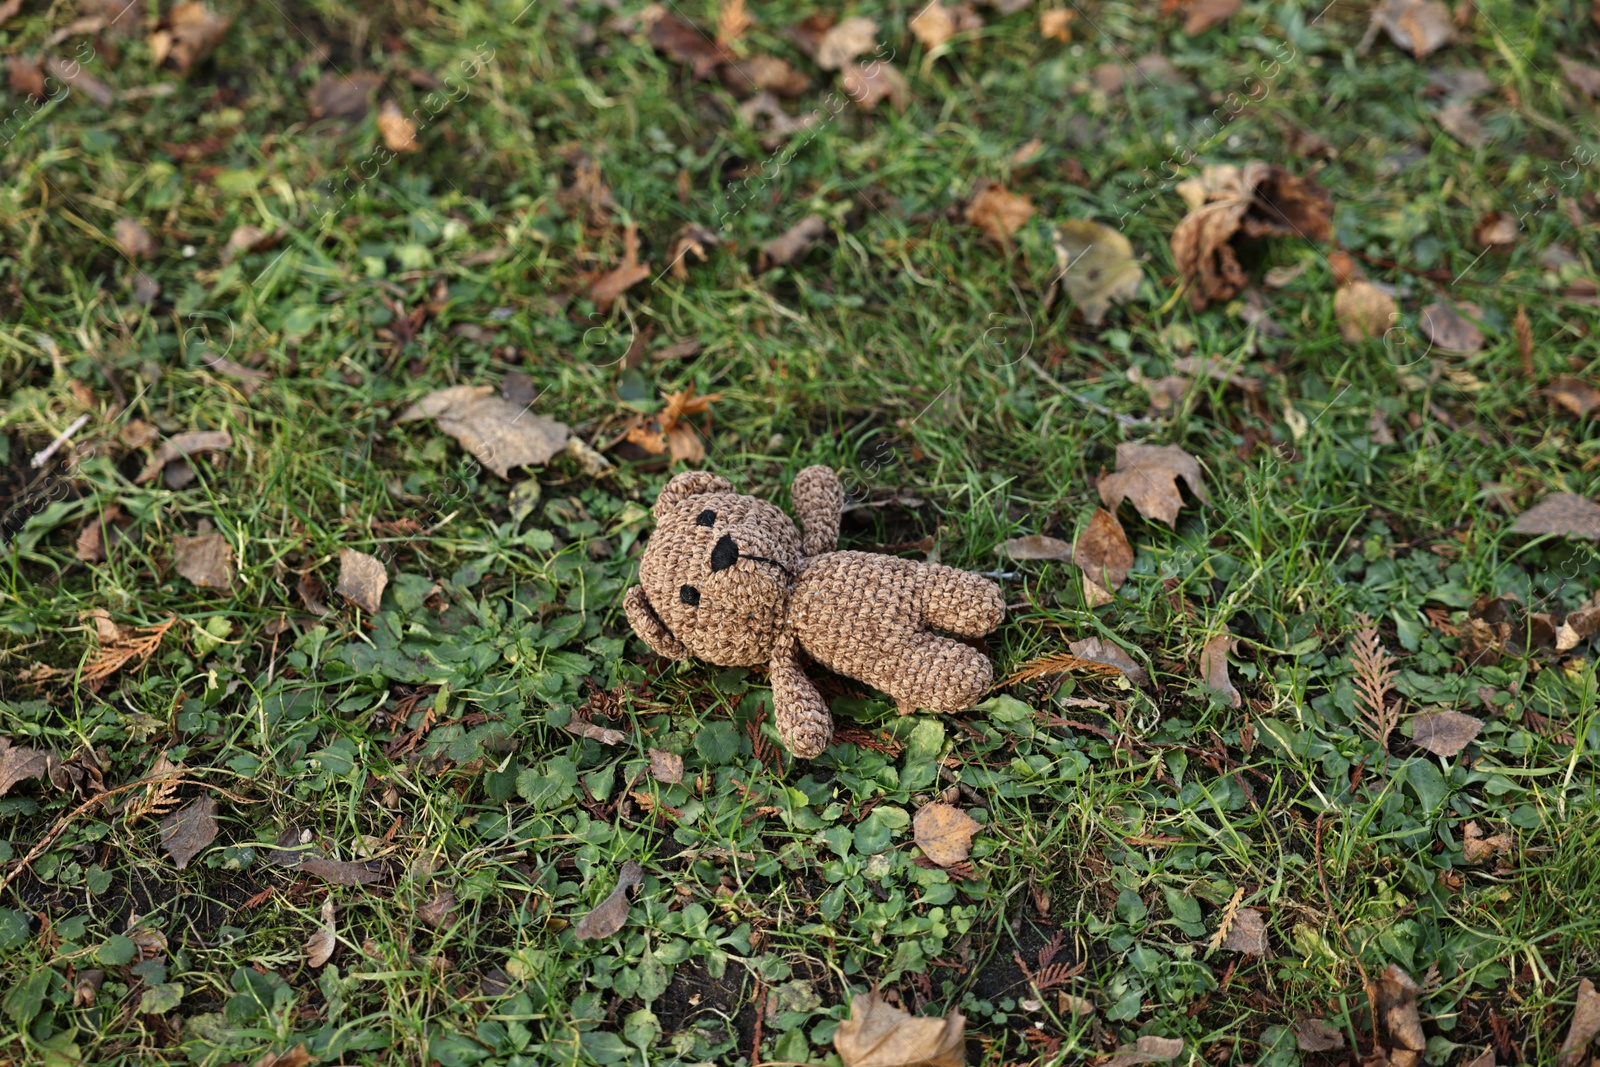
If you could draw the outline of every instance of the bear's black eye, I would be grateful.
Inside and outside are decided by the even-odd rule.
[[[708,509],[701,512],[695,520],[696,526],[709,527],[713,526],[716,520],[716,511]]]
[[[680,589],[680,598],[683,603],[692,607],[697,607],[700,601],[700,593],[698,589],[690,585],[683,585]]]

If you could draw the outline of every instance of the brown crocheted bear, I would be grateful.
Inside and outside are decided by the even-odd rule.
[[[778,733],[796,757],[818,756],[830,742],[833,724],[827,704],[802,669],[802,653],[831,670],[865,682],[893,696],[903,714],[921,708],[944,712],[964,710],[979,701],[990,687],[993,667],[982,652],[929,630],[973,638],[992,632],[1004,615],[1004,603],[995,584],[971,572],[884,555],[835,550],[844,495],[838,476],[828,468],[814,465],[798,473],[791,492],[804,535],[787,515],[767,501],[736,493],[728,480],[701,470],[672,477],[653,506],[657,527],[642,556],[639,585],[629,588],[623,603],[632,628],[654,651],[671,658],[697,657],[722,666],[768,665]]]

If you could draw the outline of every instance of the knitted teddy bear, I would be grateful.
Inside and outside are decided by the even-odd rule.
[[[971,572],[879,554],[836,550],[844,493],[839,477],[829,468],[814,465],[796,475],[791,496],[805,533],[774,504],[735,492],[727,479],[700,470],[672,477],[655,502],[656,529],[642,556],[639,584],[628,589],[623,605],[632,628],[655,651],[674,660],[694,656],[722,666],[768,665],[780,738],[798,758],[817,757],[831,741],[832,722],[827,703],[803,671],[802,654],[836,672],[862,681],[893,696],[903,715],[920,707],[941,712],[963,711],[977,703],[991,686],[992,666],[984,653],[930,630],[973,638],[992,632],[1004,615],[1004,602],[995,584]]]

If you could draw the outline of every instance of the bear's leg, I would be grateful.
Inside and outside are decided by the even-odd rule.
[[[992,665],[986,656],[965,644],[933,634],[917,632],[904,635],[885,648],[881,674],[872,681],[895,699],[902,714],[908,714],[920,708],[941,712],[964,711],[982,700],[992,684]]]
[[[795,642],[791,636],[783,635],[778,641],[769,665],[769,674],[773,691],[775,724],[781,739],[796,757],[809,759],[818,756],[827,748],[832,736],[832,719],[828,705],[804,671]]]
[[[1004,601],[996,584],[976,574],[936,564],[918,564],[916,582],[920,624],[962,637],[980,637],[993,631],[1004,616]]]

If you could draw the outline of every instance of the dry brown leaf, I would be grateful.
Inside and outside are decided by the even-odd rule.
[[[331,118],[354,122],[365,118],[371,108],[372,98],[383,85],[383,77],[372,71],[358,71],[347,74],[334,70],[323,73],[310,92],[308,104],[311,115],[315,118]]]
[[[296,590],[305,608],[313,614],[319,616],[329,615],[331,610],[325,604],[326,588],[311,572],[299,574],[296,585]]]
[[[1477,864],[1496,856],[1510,853],[1513,847],[1512,839],[1506,834],[1498,834],[1486,837],[1475,821],[1469,821],[1464,825],[1462,844],[1464,861],[1469,864]]]
[[[758,92],[768,92],[790,99],[804,95],[811,87],[811,78],[803,72],[795,69],[784,59],[767,54],[759,54],[724,64],[718,71],[724,87],[741,96],[751,96]]]
[[[108,548],[117,543],[122,529],[117,524],[122,517],[121,506],[113,505],[102,514],[92,517],[80,532],[75,544],[75,558],[84,562],[105,562],[109,557]]]
[[[1137,1038],[1134,1047],[1121,1049],[1109,1060],[1105,1061],[1103,1067],[1131,1067],[1141,1064],[1170,1061],[1182,1053],[1184,1045],[1181,1039],[1148,1035]]]
[[[318,856],[302,859],[298,865],[300,869],[334,884],[349,886],[368,885],[383,879],[382,863],[357,863],[330,859]]]
[[[1325,1020],[1318,1018],[1305,1018],[1296,1023],[1294,1028],[1298,1048],[1303,1051],[1336,1051],[1345,1048],[1345,1040],[1343,1034]]]
[[[457,905],[457,899],[453,891],[446,889],[439,893],[428,902],[417,909],[418,918],[427,925],[434,928],[442,926],[450,917]]]
[[[304,1044],[297,1045],[280,1053],[267,1052],[255,1061],[252,1067],[305,1067],[312,1063],[312,1057]]]
[[[659,782],[666,784],[677,784],[682,782],[684,773],[683,759],[681,755],[652,747],[648,751],[652,776]]]
[[[1581,379],[1564,375],[1552,381],[1542,392],[1546,396],[1579,417],[1586,417],[1600,405],[1600,389]]]
[[[910,100],[910,87],[904,76],[887,60],[874,60],[864,65],[846,64],[841,70],[841,84],[845,92],[857,106],[870,110],[887,97],[896,110],[903,110]]]
[[[1538,504],[1518,517],[1510,529],[1511,533],[1536,535],[1541,534],[1556,534],[1579,537],[1591,540],[1600,540],[1600,505],[1578,495],[1569,493],[1555,493],[1548,496]]]
[[[1486,135],[1483,127],[1476,115],[1471,103],[1463,100],[1456,100],[1433,112],[1434,118],[1445,131],[1456,141],[1469,148],[1479,147],[1485,143]]]
[[[1435,346],[1443,352],[1457,354],[1473,354],[1482,349],[1484,341],[1482,334],[1476,326],[1462,315],[1447,301],[1438,301],[1423,308],[1421,312],[1421,326],[1424,333]]]
[[[1071,561],[1073,545],[1059,539],[1043,535],[1027,535],[1022,537],[1008,539],[1004,544],[1004,550],[1011,559],[1019,561],[1046,560]]]
[[[341,549],[340,554],[340,576],[334,591],[370,615],[379,612],[383,592],[388,582],[385,564],[372,555],[352,549]]]
[[[603,902],[582,918],[574,927],[574,937],[579,940],[588,940],[608,937],[619,931],[626,922],[629,908],[627,891],[643,882],[642,869],[636,861],[627,860],[619,872],[616,886]]]
[[[953,10],[934,0],[925,6],[908,21],[908,28],[925,49],[933,50],[947,42],[956,33],[956,20]]]
[[[1233,650],[1235,640],[1225,631],[1208,639],[1201,652],[1199,669],[1204,685],[1224,695],[1232,708],[1241,707],[1242,696],[1232,683],[1228,671],[1227,655]]]
[[[602,727],[591,722],[574,720],[568,722],[565,729],[569,732],[581,737],[588,738],[609,746],[614,746],[622,743],[628,737],[623,731],[612,728]]]
[[[267,372],[258,369],[244,366],[225,357],[215,356],[207,356],[205,363],[206,368],[241,383],[238,388],[247,397],[252,395],[263,384],[271,378]]]
[[[862,17],[852,17],[835,24],[824,33],[818,42],[814,59],[822,70],[838,70],[853,62],[856,58],[874,49],[877,45],[878,25],[874,20]]]
[[[159,833],[162,846],[172,859],[175,867],[180,870],[184,869],[192,859],[212,843],[217,836],[219,828],[215,818],[217,802],[209,796],[204,796],[166,817],[159,824]]]
[[[652,22],[649,29],[650,44],[673,60],[690,65],[694,79],[705,79],[723,62],[734,58],[720,47],[702,30],[675,13],[663,10]]]
[[[1139,512],[1147,518],[1164,522],[1173,529],[1183,501],[1177,482],[1181,478],[1200,501],[1210,503],[1198,460],[1176,446],[1152,446],[1125,442],[1118,445],[1114,472],[1099,478],[1098,491],[1105,508],[1114,514],[1125,499],[1131,501]]]
[[[1587,1050],[1590,1043],[1600,1032],[1600,997],[1591,981],[1586,978],[1580,981],[1577,991],[1573,1017],[1567,1035],[1560,1048],[1556,1067],[1579,1067],[1587,1061]]]
[[[269,233],[251,224],[243,224],[233,230],[221,254],[221,260],[224,265],[229,264],[240,255],[262,250],[275,244],[283,236],[281,232]]]
[[[1346,343],[1355,344],[1367,339],[1381,338],[1397,320],[1397,304],[1390,294],[1366,279],[1354,279],[1339,287],[1335,294],[1334,309],[1342,338]]]
[[[104,971],[100,969],[86,969],[78,972],[74,983],[73,1008],[95,1007],[98,993],[104,982]]]
[[[1461,1067],[1497,1067],[1497,1060],[1494,1046],[1490,1045],[1486,1050],[1470,1060],[1463,1063]]]
[[[745,0],[723,0],[718,6],[717,33],[717,44],[725,48],[739,41],[754,23],[754,18],[748,13]]]
[[[1600,627],[1600,593],[1597,593],[1577,609],[1566,614],[1557,631],[1555,647],[1558,652],[1569,651],[1594,634]]]
[[[30,97],[37,101],[45,99],[46,79],[40,60],[26,58],[20,55],[11,55],[8,62],[8,84],[13,91]]]
[[[330,961],[337,943],[337,934],[334,923],[334,903],[331,894],[325,898],[320,910],[320,923],[304,947],[308,965],[314,969],[320,968]]]
[[[233,441],[228,431],[191,431],[176,435],[164,441],[135,479],[135,484],[142,484],[155,478],[169,462],[205,451],[218,451],[231,448]]]
[[[1130,367],[1128,374],[1129,380],[1141,386],[1149,396],[1151,414],[1162,414],[1179,408],[1187,396],[1194,380],[1184,375],[1169,375],[1154,379],[1145,377],[1138,367]]]
[[[1243,0],[1192,0],[1186,6],[1183,33],[1188,36],[1196,36],[1205,32],[1231,17],[1239,11]]]
[[[88,97],[102,107],[108,107],[116,101],[118,95],[111,87],[93,76],[80,64],[57,57],[49,57],[44,62],[44,68],[52,76],[67,84],[74,90]]]
[[[677,232],[668,254],[670,266],[669,270],[674,279],[682,281],[688,279],[687,258],[692,254],[699,262],[705,262],[708,257],[708,249],[715,248],[720,242],[716,234],[697,224],[687,224]]]
[[[154,240],[143,225],[131,218],[124,218],[117,221],[114,228],[115,239],[119,249],[129,259],[135,260],[150,256],[155,250],[156,246]]]
[[[1441,757],[1448,758],[1456,755],[1476,738],[1484,723],[1475,717],[1454,711],[1420,713],[1413,718],[1413,742],[1420,747]]]
[[[1393,1067],[1421,1067],[1421,1053],[1426,1049],[1426,1040],[1422,1030],[1417,1003],[1419,989],[1414,980],[1397,965],[1391,964],[1369,987],[1368,992],[1384,1025],[1389,1046],[1389,1061]]]
[[[980,190],[967,205],[965,218],[1004,248],[1010,249],[1011,238],[1033,215],[1035,210],[1028,196],[1014,194],[997,184],[989,184]]]
[[[211,530],[194,537],[176,536],[173,541],[173,562],[178,573],[198,587],[223,590],[231,589],[235,575],[233,548],[222,534]]]
[[[402,112],[397,102],[387,99],[381,106],[376,122],[386,148],[393,152],[414,152],[419,150],[420,146],[416,139],[416,127],[414,122]]]
[[[20,781],[42,777],[47,773],[50,752],[25,745],[15,745],[8,739],[0,738],[0,796],[4,796]]]
[[[821,121],[822,111],[814,110],[797,117],[789,115],[783,108],[778,98],[769,92],[762,92],[739,105],[737,110],[742,121],[753,128],[763,132],[762,144],[770,148],[774,148],[795,133],[802,131]],[[764,128],[759,120],[765,120]]]
[[[1098,326],[1111,305],[1124,303],[1136,297],[1143,275],[1129,241],[1118,231],[1099,223],[1070,219],[1056,226],[1052,235],[1058,270],[1056,278],[1080,310],[1087,325]]]
[[[483,465],[502,479],[509,480],[512,468],[546,463],[566,446],[570,433],[565,424],[516,405],[495,394],[494,386],[455,386],[432,392],[397,416],[396,422],[403,422],[432,417],[441,430],[454,438]]]
[[[1225,938],[1221,944],[1221,948],[1246,955],[1264,957],[1270,952],[1265,921],[1261,911],[1252,907],[1243,907],[1238,910]]]
[[[1532,378],[1536,372],[1533,360],[1533,352],[1534,340],[1531,322],[1523,305],[1519,304],[1513,320],[1513,330],[1522,364],[1521,369],[1525,377]]]
[[[1518,239],[1518,225],[1515,216],[1505,212],[1489,212],[1480,217],[1474,227],[1471,235],[1475,243],[1484,248],[1503,251],[1512,247]]]
[[[232,24],[231,19],[217,15],[204,2],[179,3],[169,11],[148,41],[155,63],[180,74],[188,74],[193,66],[208,56],[222,41]]]
[[[1381,0],[1372,11],[1368,40],[1381,28],[1399,47],[1420,59],[1450,43],[1454,35],[1454,25],[1449,7],[1440,0]]]
[[[765,243],[760,250],[758,269],[764,271],[772,267],[786,265],[804,255],[814,243],[828,232],[827,222],[819,215],[813,214],[805,217],[780,236]]]
[[[888,1003],[875,992],[852,997],[850,1018],[840,1023],[834,1037],[834,1047],[845,1067],[965,1067],[965,1016],[953,1009],[943,1018],[914,1016]]]
[[[1133,684],[1143,686],[1148,684],[1150,679],[1147,671],[1130,657],[1127,652],[1113,643],[1104,642],[1097,636],[1069,643],[1068,648],[1073,655],[1083,660],[1112,667],[1123,674]]]
[[[1197,311],[1212,300],[1233,298],[1249,281],[1230,242],[1239,234],[1252,238],[1271,236],[1298,236],[1318,242],[1331,236],[1332,199],[1328,192],[1311,178],[1301,178],[1277,165],[1252,160],[1241,169],[1231,165],[1207,166],[1199,179],[1180,183],[1178,189],[1191,209],[1174,230],[1170,243],[1180,273],[1192,286],[1189,301]]]
[[[94,563],[103,562],[107,559],[104,546],[104,524],[99,517],[90,520],[80,532],[76,540],[74,557],[80,561]]]
[[[913,821],[915,843],[929,860],[941,867],[948,867],[969,859],[972,839],[981,826],[963,811],[945,803],[935,802],[925,806],[918,811]]]
[[[1058,40],[1064,43],[1070,43],[1073,35],[1071,26],[1077,15],[1075,10],[1068,8],[1054,8],[1040,11],[1040,35],[1046,38]]]
[[[1397,443],[1389,424],[1387,412],[1380,408],[1375,408],[1367,421],[1367,430],[1372,443],[1380,446],[1393,445]]]
[[[1120,523],[1112,512],[1097,508],[1088,526],[1072,546],[1072,561],[1083,573],[1085,596],[1093,608],[1113,601],[1112,594],[1121,587],[1134,563],[1135,554]]]
[[[622,262],[610,271],[596,277],[590,285],[589,296],[600,312],[608,312],[619,297],[629,288],[650,276],[651,270],[648,262],[642,263],[638,260],[639,244],[636,224],[628,223],[624,233],[624,252]]]
[[[1600,68],[1581,63],[1559,55],[1558,60],[1567,81],[1582,92],[1592,97],[1600,97]]]

